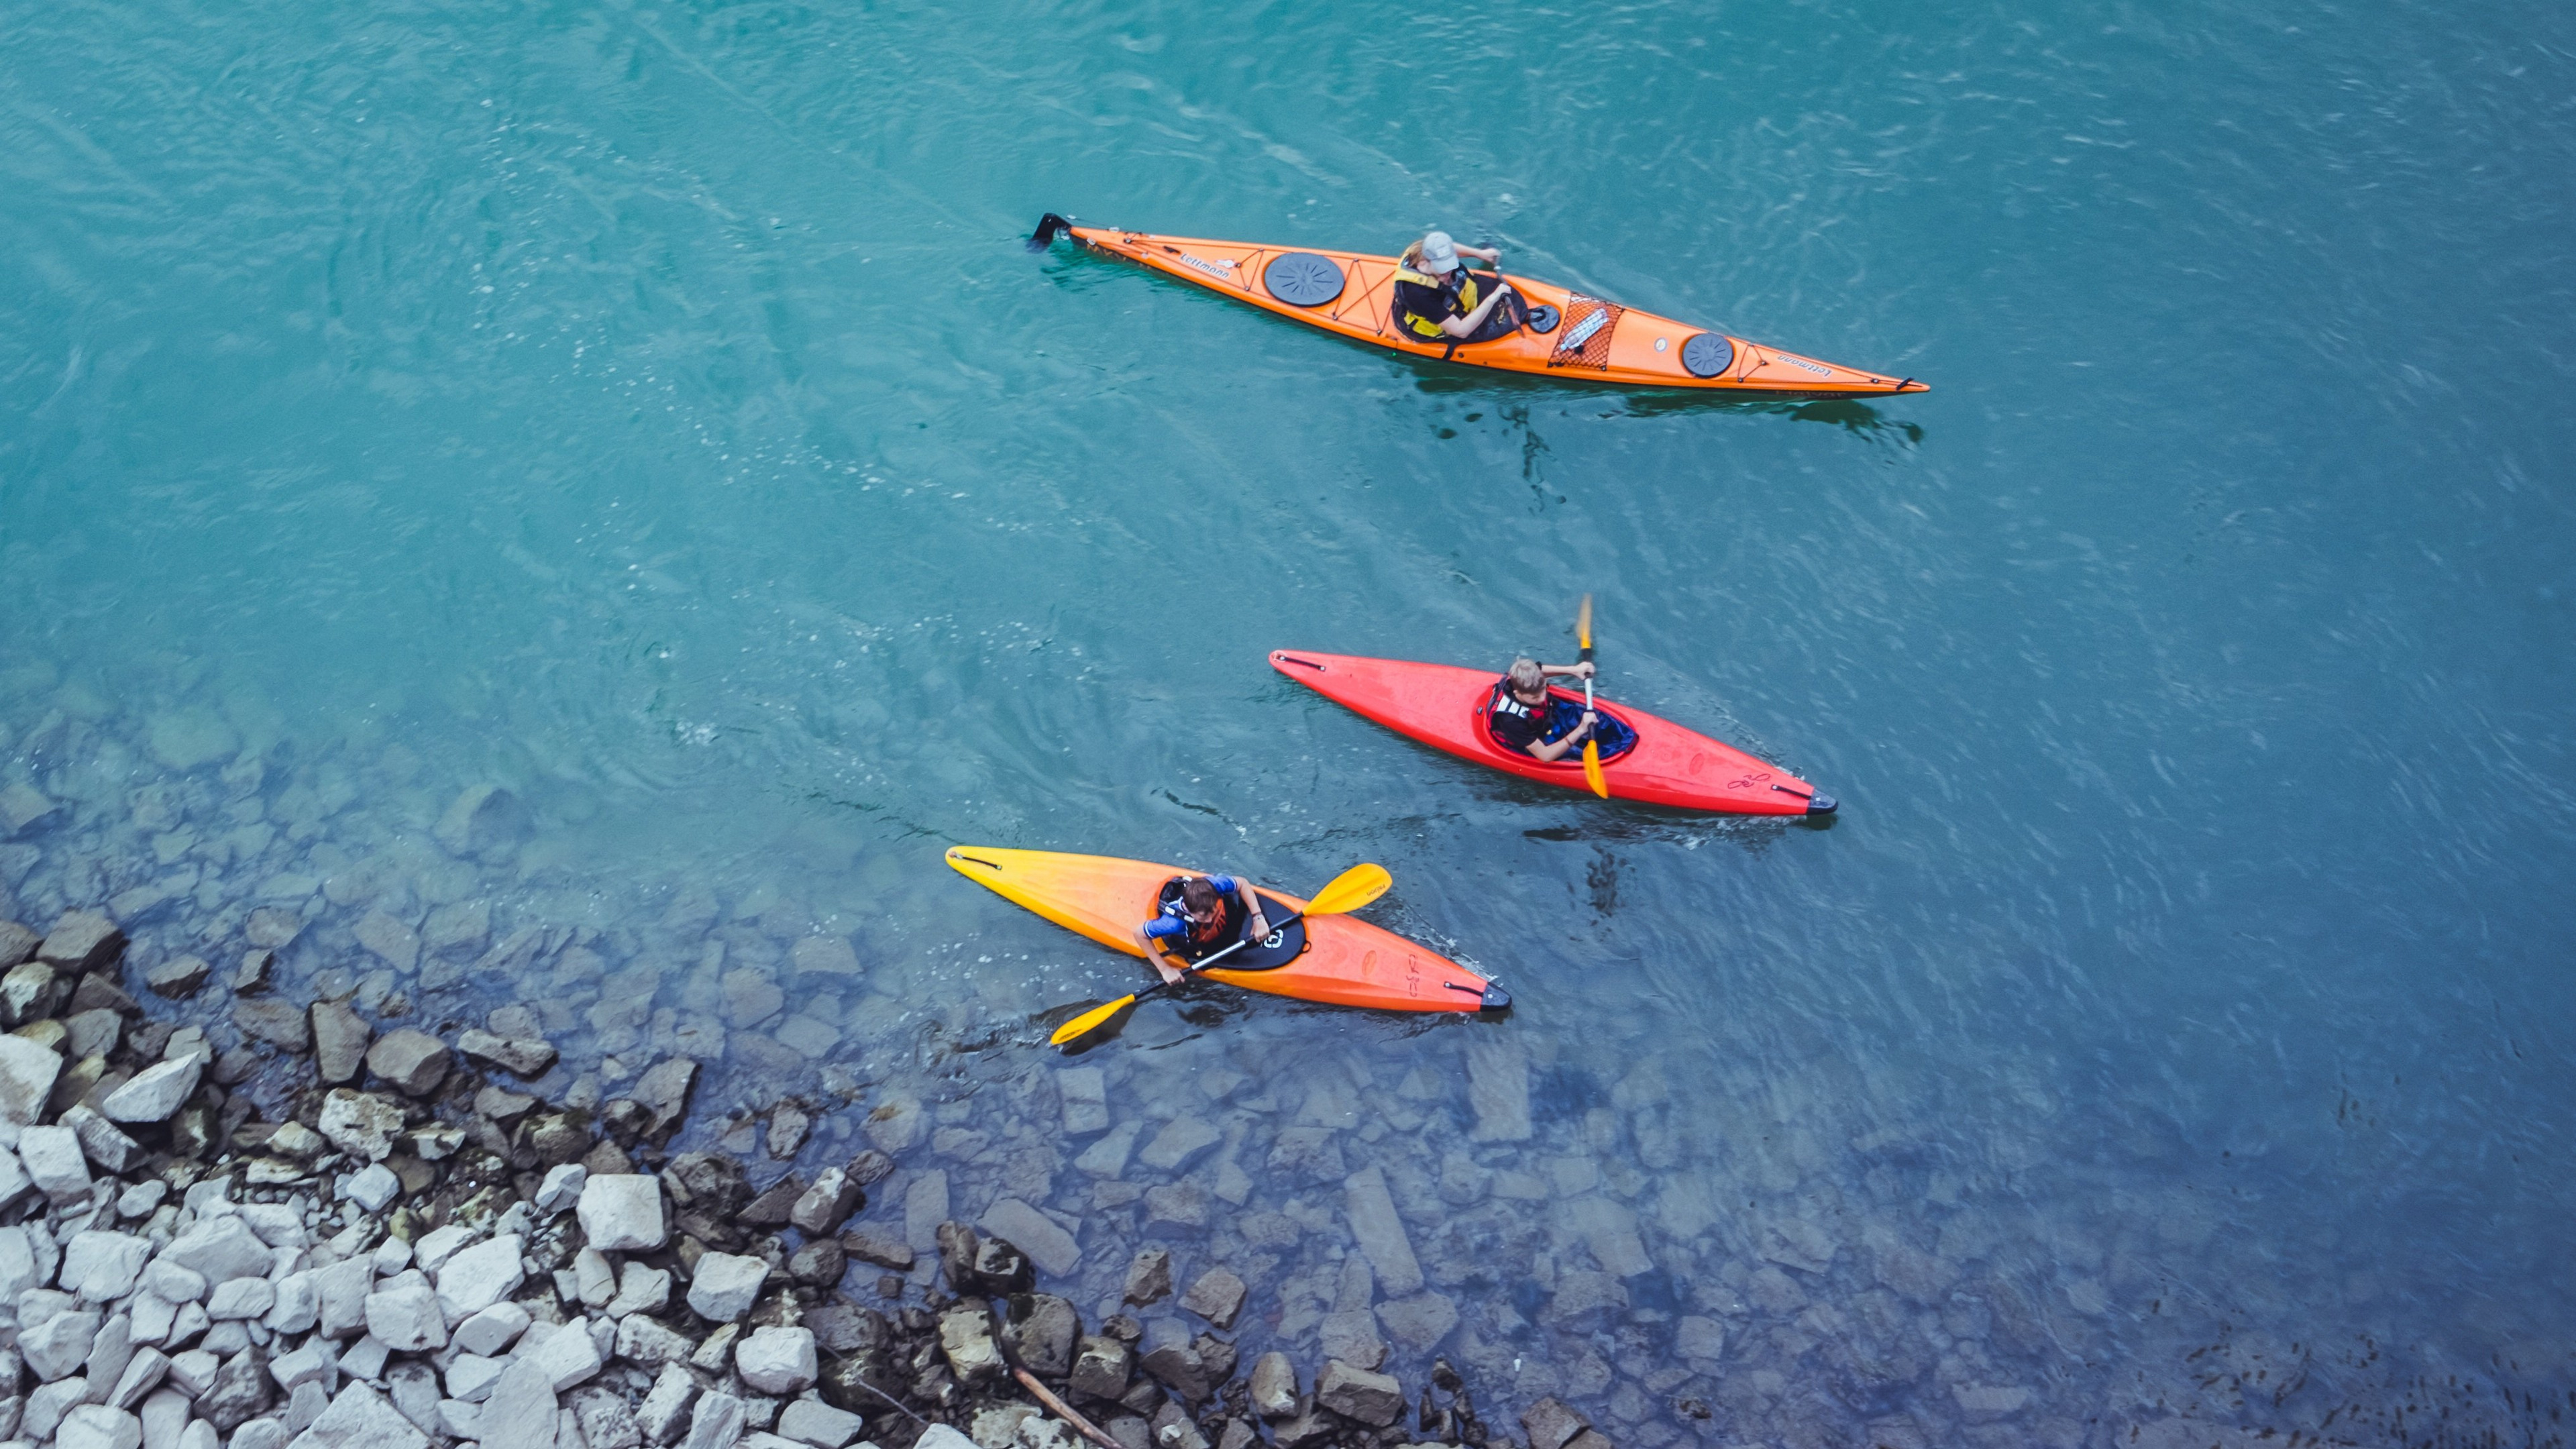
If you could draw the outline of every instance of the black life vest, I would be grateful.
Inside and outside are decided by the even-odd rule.
[[[1426,287],[1439,292],[1449,309],[1445,316],[1463,317],[1473,312],[1480,298],[1476,277],[1463,265],[1453,269],[1446,280],[1417,271],[1399,262],[1394,273],[1394,281]],[[1399,323],[1423,340],[1454,343],[1441,326],[1442,318],[1428,318],[1401,306],[1399,301]]]
[[[1504,717],[1525,721],[1535,729],[1534,743],[1550,742],[1555,698],[1551,692],[1537,705],[1523,704],[1512,692],[1510,679],[1507,675],[1492,686],[1487,708],[1489,733],[1493,733],[1493,722]],[[1526,746],[1512,743],[1496,733],[1497,742],[1525,751]]]

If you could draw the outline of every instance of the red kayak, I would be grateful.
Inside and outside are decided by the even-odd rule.
[[[1492,692],[1500,673],[1426,663],[1282,650],[1269,655],[1274,668],[1355,712],[1424,743],[1481,764],[1570,790],[1586,791],[1579,753],[1571,750],[1559,763],[1547,763],[1497,742],[1487,728]],[[1836,810],[1836,802],[1798,778],[1732,747],[1642,711],[1596,699],[1595,710],[1634,731],[1635,745],[1602,761],[1602,772],[1610,797],[1677,807],[1739,814],[1823,816]],[[1580,704],[1581,694],[1552,687],[1552,695]]]

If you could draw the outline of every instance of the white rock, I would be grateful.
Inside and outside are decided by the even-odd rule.
[[[211,1285],[243,1277],[266,1277],[274,1265],[269,1248],[238,1215],[226,1215],[200,1221],[165,1247],[156,1260],[194,1271]]]
[[[164,1123],[183,1106],[198,1087],[202,1071],[202,1058],[192,1055],[173,1060],[166,1060],[144,1070],[101,1100],[99,1109],[111,1121],[125,1124]]]
[[[149,1395],[137,1412],[143,1428],[144,1440],[149,1449],[173,1449],[191,1416],[191,1405],[187,1396],[173,1389],[164,1388]]]
[[[739,1397],[712,1391],[700,1398],[692,1414],[688,1434],[680,1449],[734,1449],[741,1439],[748,1417],[748,1406]]]
[[[425,1272],[434,1272],[451,1256],[473,1240],[474,1232],[460,1225],[451,1224],[432,1231],[413,1244],[412,1264]]]
[[[668,1233],[659,1180],[649,1174],[608,1174],[590,1177],[580,1190],[578,1219],[590,1246],[601,1251],[652,1251],[666,1244]]]
[[[267,1245],[273,1248],[304,1248],[310,1244],[311,1238],[302,1210],[292,1204],[246,1203],[238,1206],[237,1213]]]
[[[437,1297],[450,1322],[461,1322],[464,1318],[508,1297],[525,1279],[521,1256],[524,1244],[518,1234],[505,1234],[455,1253],[436,1269]]]
[[[768,1272],[768,1264],[762,1258],[714,1252],[701,1255],[687,1298],[690,1308],[704,1318],[717,1323],[739,1322],[753,1307]]]
[[[648,1444],[665,1445],[675,1438],[701,1391],[698,1382],[684,1366],[674,1361],[665,1365],[636,1411],[636,1421]]]
[[[446,1376],[446,1388],[449,1398],[468,1403],[479,1403],[488,1397],[506,1365],[504,1360],[468,1353],[458,1355],[449,1366]]]
[[[111,1407],[132,1411],[160,1386],[166,1377],[170,1359],[158,1349],[147,1346],[135,1351],[106,1397],[105,1402]]]
[[[99,1404],[84,1404],[72,1409],[64,1419],[54,1441],[58,1449],[139,1449],[142,1442],[142,1425],[135,1415],[127,1411]]]
[[[364,1335],[339,1357],[340,1372],[355,1378],[376,1380],[381,1377],[391,1352],[389,1348],[371,1335]],[[328,1352],[328,1340],[317,1339],[310,1342]]]
[[[220,1357],[200,1349],[183,1352],[172,1356],[167,1382],[192,1400],[203,1396],[211,1387],[221,1363]]]
[[[173,1304],[202,1301],[210,1288],[204,1276],[164,1255],[152,1261],[141,1276],[142,1285]]]
[[[553,1449],[557,1442],[559,1403],[543,1369],[520,1356],[510,1363],[477,1413],[477,1434],[492,1449],[513,1445],[513,1449]]]
[[[526,1309],[514,1302],[499,1302],[473,1314],[458,1326],[451,1336],[451,1342],[463,1352],[489,1357],[503,1353],[529,1326],[532,1317]]]
[[[128,1301],[127,1310],[133,1322],[133,1338],[135,1342],[158,1345],[167,1342],[176,1318],[177,1306],[148,1289],[138,1289]]]
[[[269,1359],[268,1371],[279,1387],[290,1393],[303,1383],[321,1383],[328,1386],[337,1365],[323,1344],[317,1341],[309,1341],[304,1345]]]
[[[92,1179],[76,1133],[70,1128],[59,1126],[27,1126],[20,1133],[16,1153],[35,1186],[59,1207],[88,1197]],[[0,1042],[19,1038],[0,1037]]]
[[[37,1122],[64,1061],[55,1051],[25,1037],[0,1035],[0,1121],[24,1125]]]
[[[388,1237],[370,1254],[373,1267],[377,1276],[392,1276],[414,1265],[414,1252],[412,1244],[400,1238]]]
[[[223,1439],[210,1421],[193,1418],[179,1435],[174,1449],[224,1449]],[[231,1449],[267,1449],[254,1439],[244,1439],[237,1434]],[[281,1425],[281,1441],[284,1434]],[[146,1449],[158,1449],[157,1445]]]
[[[62,1287],[93,1303],[105,1303],[124,1297],[134,1286],[151,1255],[151,1244],[143,1238],[114,1232],[85,1231],[74,1234],[65,1247],[60,1273]]]
[[[275,1302],[275,1286],[264,1279],[242,1278],[228,1281],[215,1287],[207,1303],[207,1312],[210,1319],[216,1321],[256,1319],[265,1316]]]
[[[427,1449],[429,1438],[406,1418],[381,1394],[363,1382],[353,1381],[346,1385],[296,1442],[307,1449]],[[233,1443],[240,1444],[238,1430]]]
[[[33,1191],[35,1186],[12,1148],[0,1145],[0,1208],[5,1208]]]
[[[629,1261],[624,1265],[616,1293],[606,1306],[605,1313],[612,1321],[621,1320],[631,1313],[656,1313],[667,1305],[673,1276],[668,1270],[654,1268],[637,1261]]]
[[[401,1192],[401,1179],[382,1163],[374,1163],[350,1177],[343,1190],[347,1197],[369,1213],[382,1212]]]
[[[421,1275],[412,1270],[396,1277],[364,1299],[364,1321],[367,1332],[397,1352],[418,1352],[445,1347],[447,1334],[439,1296]]]
[[[816,1400],[798,1399],[785,1406],[777,1422],[777,1432],[783,1437],[820,1449],[843,1449],[857,1436],[864,1424],[864,1418]]]
[[[584,1247],[576,1253],[572,1274],[574,1287],[572,1295],[586,1307],[600,1307],[614,1297],[617,1290],[616,1267],[605,1256],[594,1248]]]
[[[39,1285],[39,1277],[35,1245],[26,1226],[0,1227],[0,1303],[14,1303],[22,1292]],[[50,1271],[44,1277],[50,1278]]]
[[[19,1428],[34,1439],[50,1440],[71,1409],[84,1402],[87,1396],[87,1379],[74,1377],[39,1385],[25,1397]]]
[[[235,1430],[229,1442],[229,1449],[286,1449],[292,1433],[276,1417],[262,1416],[248,1421]]]
[[[319,1299],[318,1328],[323,1335],[334,1340],[348,1337],[361,1331],[365,1325],[365,1302],[376,1280],[374,1264],[364,1256],[331,1264],[313,1272]]]
[[[275,1281],[274,1304],[262,1321],[272,1333],[300,1334],[311,1330],[318,1322],[320,1293],[317,1272],[297,1271]]]
[[[819,1370],[816,1341],[811,1329],[765,1326],[756,1329],[736,1346],[735,1368],[745,1384],[765,1394],[782,1397],[798,1393],[816,1383]]]
[[[585,1323],[578,1322],[558,1327],[547,1325],[554,1330],[532,1346],[524,1341],[512,1362],[533,1364],[545,1373],[548,1382],[555,1393],[561,1393],[597,1375],[603,1366],[603,1359]]]
[[[378,1096],[337,1087],[326,1096],[317,1123],[318,1132],[336,1147],[354,1157],[375,1163],[388,1155],[403,1126],[402,1108]]]
[[[88,1357],[99,1332],[102,1317],[93,1311],[59,1311],[39,1326],[22,1327],[18,1347],[26,1368],[43,1381],[54,1381],[74,1373]],[[22,1298],[21,1316],[24,1323],[26,1312]]]
[[[536,1196],[534,1205],[539,1212],[551,1215],[573,1205],[582,1196],[588,1175],[586,1167],[576,1163],[559,1165],[549,1170]]]
[[[635,1313],[618,1323],[615,1351],[618,1358],[645,1368],[675,1367],[689,1358],[697,1347],[692,1341],[647,1315]]]

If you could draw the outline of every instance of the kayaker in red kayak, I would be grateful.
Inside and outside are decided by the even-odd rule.
[[[1600,732],[1603,758],[1611,757],[1633,743],[1633,732],[1606,723],[1598,711],[1581,709],[1569,701],[1558,701],[1547,691],[1549,677],[1591,678],[1595,669],[1589,661],[1567,666],[1546,665],[1525,657],[1516,659],[1505,676],[1494,684],[1489,731],[1505,748],[1522,751],[1542,762],[1556,763],[1581,747],[1586,738]]]
[[[1166,952],[1194,962],[1241,940],[1260,940],[1270,934],[1270,925],[1250,885],[1230,875],[1198,876],[1180,875],[1166,882],[1158,893],[1158,914],[1136,930],[1137,945],[1168,981],[1177,981],[1184,974],[1165,959]]]

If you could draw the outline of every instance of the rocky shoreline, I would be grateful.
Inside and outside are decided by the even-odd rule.
[[[1349,1449],[1427,1442],[1519,1449],[1481,1419],[1473,1393],[1444,1359],[1411,1399],[1397,1378],[1336,1357],[1305,1374],[1277,1351],[1240,1365],[1230,1331],[1248,1296],[1241,1276],[1204,1266],[1174,1303],[1205,1327],[1150,1344],[1145,1324],[1122,1310],[1087,1332],[1072,1300],[1036,1290],[1038,1262],[1070,1247],[1064,1227],[1024,1204],[935,1228],[937,1280],[923,1285],[911,1245],[851,1219],[897,1163],[879,1149],[756,1192],[741,1162],[723,1151],[665,1152],[689,1109],[696,1064],[667,1058],[597,1109],[547,1104],[513,1088],[552,1069],[557,1050],[540,1037],[469,1026],[447,1039],[405,1026],[379,1033],[345,998],[297,1004],[263,992],[270,948],[253,947],[230,974],[237,1045],[153,1018],[123,978],[164,999],[192,997],[215,971],[191,955],[128,971],[125,933],[101,910],[71,910],[44,934],[0,921],[0,1420],[0,1449],[411,1449],[475,1443],[489,1449],[840,1449],[862,1441],[886,1449],[1250,1449]],[[1611,1449],[1580,1414],[1549,1397],[1519,1415],[1528,1449]],[[1174,1294],[1171,1254],[1147,1248],[1130,1263],[1122,1304],[1144,1309]],[[810,1123],[781,1109],[770,1131],[791,1156]]]

